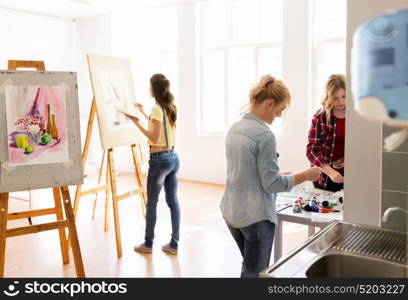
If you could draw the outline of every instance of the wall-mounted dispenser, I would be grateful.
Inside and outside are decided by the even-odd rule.
[[[352,92],[356,111],[368,120],[382,122],[390,126],[399,127],[403,129],[387,137],[384,144],[385,150],[390,151],[401,145],[408,136],[408,10],[391,12],[368,21],[359,26],[353,37],[352,59],[351,72]]]

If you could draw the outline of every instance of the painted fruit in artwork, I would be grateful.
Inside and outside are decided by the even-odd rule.
[[[52,138],[53,137],[49,134],[44,134],[41,138],[41,143],[47,145],[45,144],[49,144],[51,142]]]
[[[34,146],[30,145],[28,145],[25,149],[25,153],[28,154],[32,154],[30,153],[34,152]]]

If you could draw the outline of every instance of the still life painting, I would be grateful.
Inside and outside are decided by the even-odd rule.
[[[65,100],[65,86],[57,86],[13,85],[5,87],[6,110],[7,122],[8,148],[8,163],[12,166],[17,166],[60,163],[69,161],[69,152],[67,138],[67,120]]]

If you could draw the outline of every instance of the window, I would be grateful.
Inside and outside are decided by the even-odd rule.
[[[133,11],[128,13],[119,14],[111,16],[111,34],[112,56],[126,58],[130,59],[135,91],[136,101],[142,103],[148,115],[155,102],[151,98],[149,89],[151,76],[155,73],[163,73],[169,80],[171,84],[171,90],[175,98],[176,106],[178,102],[178,25],[178,19],[177,8],[174,6],[167,6]],[[116,151],[115,155],[119,168],[128,169],[129,165],[128,163],[131,159],[129,151],[125,148],[121,148]],[[142,148],[144,151],[148,151],[147,146]],[[143,123],[147,121],[142,119]]]
[[[171,6],[162,8],[148,9],[130,13],[114,15],[111,20],[112,42],[112,50],[113,56],[129,58],[131,62],[135,89],[136,98],[146,106],[148,111],[153,104],[149,92],[149,79],[155,73],[163,73],[169,80],[171,84],[171,90],[175,97],[176,104],[178,100],[178,74],[177,43],[178,39],[177,26],[177,11],[176,7]]]
[[[312,93],[312,110],[315,111],[321,106],[321,101],[324,92],[324,88],[328,78],[332,74],[346,74],[346,30],[347,0],[313,0],[313,61],[312,74],[313,78]]]
[[[283,14],[283,0],[245,0],[241,1],[219,1],[197,5],[198,22],[197,26],[199,51],[199,124],[198,128],[201,134],[221,135],[225,134],[230,124],[236,120],[247,105],[249,92],[253,84],[257,82],[261,76],[268,73],[278,78],[282,78],[282,58]]]

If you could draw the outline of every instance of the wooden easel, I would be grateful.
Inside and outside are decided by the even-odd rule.
[[[74,216],[69,191],[67,186],[61,187],[54,187],[53,192],[55,207],[51,208],[12,213],[8,214],[8,207],[9,193],[0,193],[0,277],[4,277],[6,238],[40,232],[54,229],[58,229],[62,256],[63,264],[69,264],[68,240],[67,240],[65,228],[68,228],[73,254],[77,277],[81,278],[85,277],[85,273],[77,233]],[[6,229],[8,220],[13,220],[41,216],[45,215],[56,215],[57,222],[53,222],[10,229]],[[18,68],[34,68],[38,71],[45,71],[44,61],[26,61],[8,60],[8,70],[15,70]],[[62,206],[64,206],[65,216],[63,211]]]
[[[134,163],[137,189],[128,192],[121,195],[117,195],[117,182],[114,159],[114,149],[112,148],[105,151],[104,149],[98,180],[98,186],[86,191],[81,191],[83,185],[78,185],[76,191],[74,203],[74,215],[76,216],[78,209],[80,197],[91,194],[96,194],[101,191],[106,191],[105,214],[105,225],[104,227],[105,233],[108,229],[109,196],[111,193],[114,218],[116,243],[117,249],[117,256],[119,259],[122,255],[122,251],[119,214],[118,207],[118,201],[131,197],[136,194],[140,195],[143,215],[145,216],[145,208],[147,201],[146,184],[141,170],[140,161],[142,161],[142,150],[140,145],[134,144],[130,146]],[[88,155],[92,132],[96,111],[96,100],[93,98],[90,111],[86,136],[82,158],[83,167],[85,168],[86,162]],[[106,184],[101,186],[101,181],[105,158],[107,155],[106,172]],[[94,205],[94,212],[95,210],[96,202]]]

